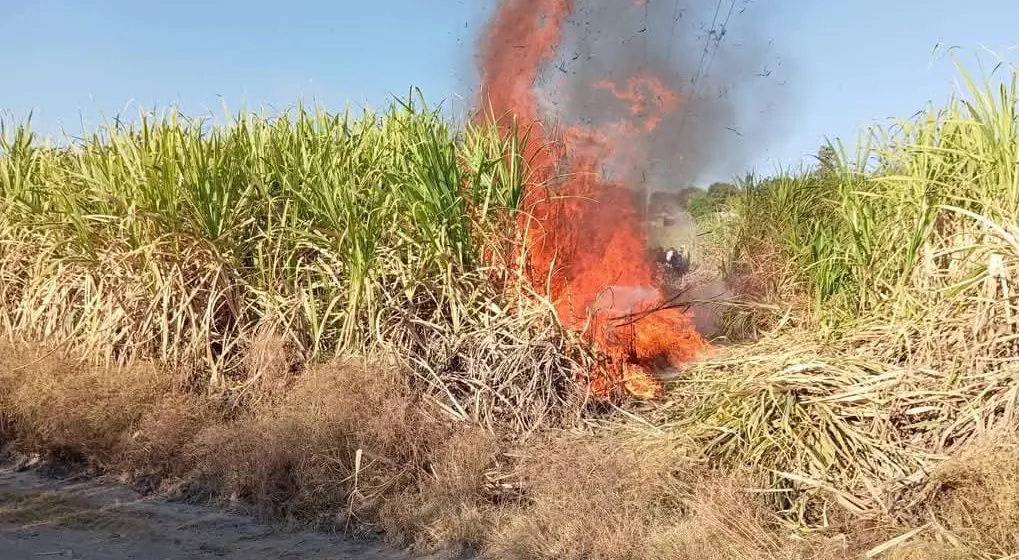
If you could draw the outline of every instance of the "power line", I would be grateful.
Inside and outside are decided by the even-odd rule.
[[[705,45],[702,51],[701,57],[698,64],[698,67],[691,81],[691,86],[695,94],[696,92],[696,86],[700,79],[704,67],[704,63],[707,56],[717,23],[723,0],[718,0],[716,4],[716,8],[711,25],[705,40]]]
[[[681,17],[680,0],[674,0],[674,7],[668,47],[666,62],[667,67],[671,67],[672,58],[675,47],[675,38],[678,25],[678,21]]]
[[[643,58],[642,63],[639,69],[642,73],[646,69],[647,65],[648,52],[649,18],[649,10],[650,0],[644,2],[644,18],[642,32],[644,34],[643,41]],[[644,211],[641,217],[643,220],[647,220],[650,206],[650,190],[647,181],[647,165],[641,172],[641,183],[645,199],[643,207]]]
[[[716,39],[712,53],[708,61],[707,68],[710,68],[717,52],[722,39],[727,34],[727,27],[734,11],[736,0],[732,0],[730,6],[729,10],[723,23],[720,29],[719,35]]]
[[[647,66],[648,48],[648,38],[649,9],[650,1],[644,2],[644,14],[643,31],[644,35],[643,44],[643,58],[642,69]]]
[[[731,0],[730,7],[720,28],[716,28],[723,0],[717,0],[716,8],[712,23],[705,40],[705,44],[697,70],[692,78],[689,99],[694,99],[699,93],[699,83],[702,77],[708,73],[717,53],[720,44],[726,33],[727,27],[735,9],[736,0]],[[680,137],[690,111],[691,103],[686,103],[678,125]],[[714,39],[713,49],[711,43]]]

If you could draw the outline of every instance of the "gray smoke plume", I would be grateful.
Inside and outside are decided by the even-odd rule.
[[[554,63],[547,67],[537,87],[548,112],[566,123],[595,127],[630,117],[630,105],[613,97],[611,93],[591,85],[604,79],[623,85],[628,77],[644,72],[656,76],[683,98],[678,109],[665,117],[656,130],[640,139],[641,146],[629,146],[640,151],[647,163],[617,179],[653,190],[672,190],[695,184],[707,176],[741,172],[781,131],[782,83],[788,70],[765,38],[760,11],[766,8],[764,0],[609,0],[576,0],[576,9]]]

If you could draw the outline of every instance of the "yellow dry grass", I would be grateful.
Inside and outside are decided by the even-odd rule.
[[[350,531],[363,536],[379,534],[420,551],[472,551],[491,558],[807,558],[818,542],[792,540],[758,494],[745,492],[738,478],[709,473],[671,438],[651,439],[632,429],[605,427],[578,432],[544,432],[527,440],[502,439],[471,424],[451,421],[435,404],[423,399],[407,384],[410,377],[389,366],[342,360],[310,369],[283,389],[268,383],[265,395],[253,393],[244,403],[187,396],[150,366],[111,369],[87,365],[57,351],[17,344],[3,346],[0,393],[10,431],[7,441],[24,453],[39,453],[55,461],[74,459],[98,472],[147,479],[152,489],[188,498],[226,502],[299,525]]]

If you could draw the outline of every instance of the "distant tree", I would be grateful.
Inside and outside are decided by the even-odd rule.
[[[690,194],[687,205],[687,209],[690,214],[695,220],[699,220],[709,215],[722,211],[726,206],[730,198],[739,194],[742,192],[740,188],[733,184],[724,182],[715,182],[709,186],[707,190],[699,190]]]
[[[676,205],[676,198],[675,193],[664,191],[655,191],[650,195],[649,204],[649,211],[654,212],[667,211]]]
[[[689,186],[681,189],[677,193],[677,201],[681,209],[688,210],[691,197],[698,193],[704,192],[699,187]]]
[[[739,188],[730,183],[724,182],[715,182],[710,185],[707,191],[709,195],[724,199],[739,193]]]
[[[687,209],[689,213],[695,220],[699,220],[709,215],[719,211],[724,203],[724,200],[705,191],[700,191],[690,196]]]
[[[819,165],[818,172],[821,176],[830,176],[836,173],[838,159],[836,150],[829,143],[820,147],[816,156]]]
[[[687,210],[688,202],[691,196],[697,193],[702,193],[705,191],[697,187],[687,186],[674,191],[656,191],[651,193],[648,203],[650,212],[683,210]]]

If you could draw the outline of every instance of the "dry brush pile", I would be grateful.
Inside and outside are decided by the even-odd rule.
[[[772,508],[802,525],[843,529],[861,521],[901,527],[898,551],[917,538],[945,543],[943,553],[992,559],[1019,552],[1009,535],[1019,501],[1004,499],[976,505],[1003,476],[1011,481],[1018,466],[1009,450],[1019,422],[1016,406],[1019,395],[1019,305],[1015,288],[1019,275],[1019,134],[1015,72],[999,87],[980,87],[963,71],[970,95],[863,138],[856,156],[832,150],[837,157],[810,171],[751,184],[730,208],[736,217],[716,232],[732,250],[729,265],[747,302],[731,316],[731,327],[755,330],[756,343],[727,349],[690,368],[688,378],[674,387],[677,403],[656,412],[664,425],[690,439],[709,462],[720,465],[748,465],[766,483]],[[973,456],[1001,456],[995,470]]]

